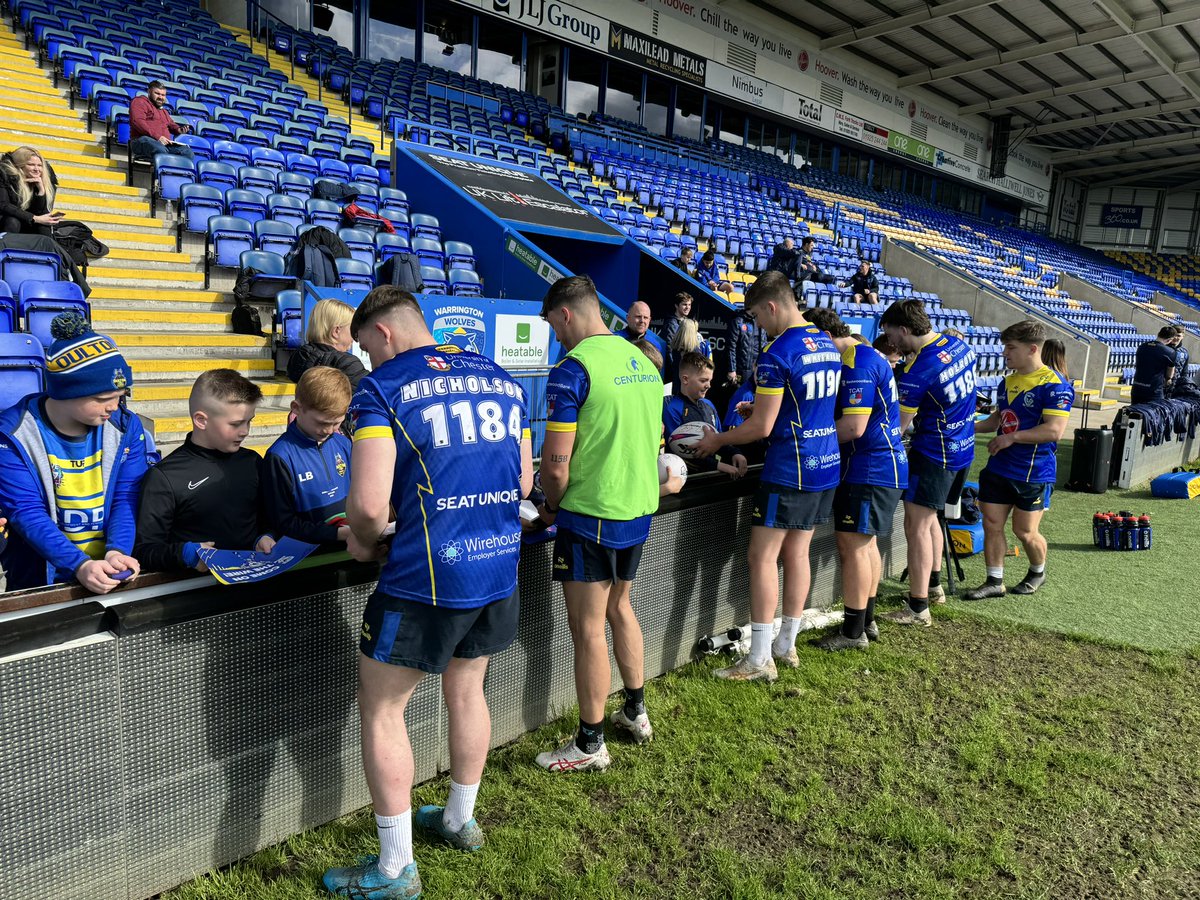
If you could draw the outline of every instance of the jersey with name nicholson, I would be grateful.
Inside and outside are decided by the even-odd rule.
[[[974,371],[976,359],[974,352],[965,342],[951,336],[934,333],[909,361],[901,366],[897,376],[897,387],[901,412],[918,415],[911,446],[912,450],[922,454],[944,469],[957,471],[970,466],[974,458],[976,391]]]
[[[869,417],[865,431],[861,437],[841,445],[842,461],[842,480],[849,483],[894,488],[905,487],[908,482],[908,460],[903,446],[896,382],[886,358],[870,346],[855,343],[842,354],[843,366],[838,405],[841,415],[864,415]]]
[[[521,458],[520,444],[530,433],[525,390],[493,360],[447,345],[414,348],[384,363],[363,379],[350,404],[355,446],[372,439],[394,440],[397,452],[390,500],[396,512],[396,530],[378,587],[388,595],[449,608],[476,608],[510,595],[515,588],[521,536],[519,513]]]

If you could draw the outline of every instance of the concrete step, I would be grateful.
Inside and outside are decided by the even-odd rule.
[[[168,234],[169,230],[167,225],[162,219],[151,218],[147,215],[139,216],[107,212],[88,212],[88,222],[96,232],[103,230],[110,234],[121,233],[132,235],[145,232],[149,232],[160,235]]]
[[[184,416],[158,418],[148,417],[149,424],[157,445],[165,454],[183,442],[192,427],[190,418]],[[268,446],[286,429],[288,412],[281,410],[260,410],[252,422],[246,442]]]
[[[158,384],[183,380],[190,384],[203,372],[213,368],[231,368],[249,378],[266,378],[275,376],[274,360],[266,357],[254,358],[230,354],[190,358],[164,358],[123,352],[134,374],[135,390],[139,384]]]
[[[42,140],[82,141],[86,143],[95,143],[100,136],[87,131],[85,122],[80,118],[73,121],[58,119],[49,119],[45,121],[39,121],[22,115],[18,117],[8,117],[4,128],[26,128],[31,130],[36,128]],[[48,119],[43,116],[39,119]]]
[[[135,329],[141,332],[158,332],[216,334],[227,333],[231,327],[231,315],[227,312],[194,310],[148,309],[138,309],[125,306],[113,306],[108,300],[92,304],[92,320],[97,329],[107,332],[112,329]]]
[[[89,194],[83,194],[74,190],[72,185],[67,190],[62,192],[56,200],[56,208],[71,209],[89,212],[98,212],[130,216],[136,218],[150,218],[150,211],[148,193],[143,188],[128,188],[132,192],[140,191],[144,196],[139,197],[137,193],[123,196],[106,193],[103,188],[94,190]]]
[[[80,157],[92,157],[103,159],[103,147],[101,143],[87,135],[87,131],[81,131],[80,136],[73,135],[69,136],[49,135],[41,133],[36,126],[26,126],[18,124],[6,124],[0,127],[0,144],[15,146],[27,145],[35,146],[42,151],[53,161],[57,153],[76,155]],[[13,119],[8,119],[7,123],[13,123]]]
[[[157,234],[149,232],[109,231],[102,228],[94,229],[96,237],[111,248],[144,249],[153,249],[175,251],[175,242],[173,237],[169,234]]]
[[[60,175],[60,196],[65,201],[71,197],[79,198],[82,202],[93,199],[111,201],[128,204],[132,204],[137,213],[149,212],[149,190],[139,186],[127,186],[123,181],[110,183],[104,182],[96,183],[92,181],[97,170],[90,170],[83,177],[87,179],[79,182],[70,179],[64,184]],[[100,208],[107,207],[109,211],[117,211],[104,204],[100,204]]]
[[[53,98],[39,94],[29,89],[33,86],[22,83],[17,90],[10,94],[0,90],[0,109],[6,119],[13,119],[24,123],[76,129],[80,133],[86,133],[86,118],[80,110],[70,110],[64,101],[61,109],[55,108]],[[18,88],[13,82],[8,82],[7,88]]]
[[[168,331],[110,330],[108,334],[127,355],[143,358],[178,358],[182,356],[217,356],[224,354],[234,358],[269,358],[272,354],[270,338],[235,334],[229,332],[199,333]]]
[[[154,418],[188,418],[188,400],[194,381],[188,380],[135,386],[130,399],[130,407],[141,415]],[[290,411],[290,405],[294,395],[295,385],[289,381],[272,378],[268,380],[254,380],[263,392],[263,399],[258,408],[262,411]]]
[[[64,163],[55,159],[53,155],[47,154],[59,178],[61,184],[65,184],[73,190],[75,185],[92,185],[94,189],[103,190],[113,187],[126,187],[126,174],[123,168],[109,166],[110,160],[101,159],[86,163]]]
[[[1128,403],[1131,397],[1131,387],[1128,385],[1112,385],[1106,384],[1103,389],[1103,397],[1107,399],[1117,400]]]
[[[7,68],[0,71],[3,76],[3,82],[0,86],[0,98],[6,103],[18,104],[18,108],[25,108],[19,104],[27,104],[34,99],[41,100],[46,103],[48,108],[44,110],[45,114],[52,115],[59,109],[70,111],[67,85],[62,81],[56,88],[49,73],[39,70],[30,70]]]
[[[43,143],[37,140],[37,136],[33,134],[34,144],[53,165],[61,180],[65,166],[82,167],[84,177],[90,176],[95,170],[115,170],[120,176],[114,180],[118,183],[126,183],[125,161],[104,158],[102,144],[94,144],[95,152],[81,152],[81,147],[68,148],[48,142]],[[101,179],[107,181],[113,179]]]
[[[115,267],[147,268],[146,263],[154,263],[154,271],[158,270],[160,266],[170,270],[187,271],[195,271],[200,259],[188,253],[177,253],[174,249],[166,250],[143,248],[139,249],[123,248],[114,248],[102,261],[106,268],[110,266]]]
[[[159,268],[150,269],[109,265],[101,265],[108,262],[108,257],[97,262],[89,269],[88,280],[92,286],[149,287],[172,291],[185,290],[203,285],[203,273],[199,271],[178,271]]]

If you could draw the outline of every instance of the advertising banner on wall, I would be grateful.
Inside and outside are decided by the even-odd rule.
[[[610,25],[608,50],[610,55],[660,72],[665,75],[703,86],[705,82],[707,60],[701,57],[624,26],[614,23]]]
[[[1141,228],[1143,207],[1111,204],[1104,204],[1101,209],[1101,227],[1130,228]]]
[[[889,135],[888,146],[889,151],[931,167],[935,164],[936,154],[935,148],[929,144],[893,130]]]
[[[519,23],[568,40],[602,50],[608,33],[608,21],[577,7],[554,0],[487,0],[473,4],[488,12],[503,15]]]

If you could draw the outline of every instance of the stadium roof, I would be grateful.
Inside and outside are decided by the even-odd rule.
[[[1013,116],[1013,144],[1024,143],[1047,150],[1054,165],[1065,174],[1098,186],[1125,184],[1200,187],[1200,5],[1193,0],[948,0],[934,4],[900,0],[749,0],[755,6],[818,34],[821,49],[854,53],[894,72],[901,88],[923,87],[952,104],[962,115]]]

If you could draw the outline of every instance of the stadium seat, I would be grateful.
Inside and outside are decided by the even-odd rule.
[[[439,220],[435,216],[419,213],[409,215],[413,238],[427,238],[441,243],[441,232]]]
[[[288,289],[279,292],[275,297],[276,307],[274,325],[276,345],[288,349],[296,349],[304,344],[302,295],[299,290]]]
[[[261,220],[253,224],[253,230],[258,250],[285,256],[294,247],[296,240],[295,225],[288,222],[273,220]]]
[[[481,281],[477,273],[472,270],[461,268],[450,269],[449,276],[450,293],[455,296],[462,296],[481,297],[483,292]]]
[[[28,395],[42,392],[45,388],[45,351],[39,339],[29,334],[0,334],[0,411],[9,408]]]
[[[308,176],[297,172],[279,172],[277,177],[278,191],[289,196],[293,196],[305,201],[312,197],[313,189],[313,180]]]
[[[476,261],[473,249],[470,245],[463,242],[453,241],[445,241],[444,248],[447,260],[447,267],[452,271],[456,269],[476,270]]]
[[[242,189],[256,192],[265,198],[277,190],[277,174],[274,169],[263,167],[245,165],[238,170],[239,185]]]
[[[58,279],[61,262],[57,254],[52,253],[5,248],[0,250],[0,279],[7,283],[10,288],[18,290],[25,281],[54,281]]]
[[[337,232],[338,236],[349,248],[353,258],[361,260],[371,267],[375,264],[374,236],[372,232],[361,228],[340,228]]]
[[[283,256],[275,252],[256,250],[242,251],[239,257],[239,266],[240,270],[253,269],[258,272],[249,278],[249,289],[252,297],[261,298],[274,298],[280,291],[292,289],[297,281],[293,276],[285,274],[285,264]]]
[[[425,293],[444,295],[448,293],[448,284],[444,270],[433,266],[422,265],[420,271]]]
[[[252,224],[267,217],[267,206],[265,196],[255,191],[233,188],[225,191],[226,214],[230,216],[236,216],[243,219]]]
[[[195,183],[197,178],[196,164],[185,157],[166,153],[161,153],[153,157],[153,175],[150,204],[153,213],[159,199],[173,202],[179,200],[182,187],[186,184]]]
[[[237,187],[237,173],[234,167],[224,162],[215,160],[199,162],[197,165],[198,183],[223,190]],[[224,143],[219,140],[216,144]]]
[[[286,159],[283,153],[270,147],[251,147],[251,165],[274,170],[278,173],[284,172],[286,168]]]
[[[73,282],[59,281],[50,282],[40,281],[25,281],[18,290],[18,316],[24,331],[36,337],[47,348],[53,343],[50,326],[54,317],[63,312],[77,312],[85,318],[90,319],[90,308],[79,286]]]
[[[335,262],[339,277],[341,289],[356,291],[360,290],[369,291],[374,287],[373,267],[359,258],[337,258]]]
[[[305,153],[287,153],[285,157],[288,172],[307,176],[311,179],[315,179],[321,174],[318,162],[314,157]]]
[[[385,262],[397,253],[410,251],[410,242],[406,235],[390,234],[380,232],[375,235],[375,246],[380,263]]]
[[[423,266],[431,266],[442,270],[446,269],[446,260],[441,243],[432,239],[420,237],[412,237],[412,249],[419,257]]]
[[[309,223],[313,225],[321,225],[335,232],[339,229],[342,216],[340,207],[331,201],[312,198],[306,201],[305,205]]]
[[[6,282],[0,281],[0,334],[8,334],[18,330],[18,319],[16,302],[11,290]]]
[[[240,262],[240,255],[244,250],[254,250],[253,226],[244,219],[228,215],[212,216],[207,225],[205,252],[205,289],[208,288],[210,270],[213,265],[231,268],[237,268]]]
[[[211,160],[215,158],[211,142],[207,139],[194,134],[178,135],[176,141],[187,146],[191,149],[194,159],[198,163],[202,161]]]
[[[307,222],[304,202],[302,198],[279,193],[275,193],[267,197],[268,217],[273,221],[290,224],[294,229]]]

